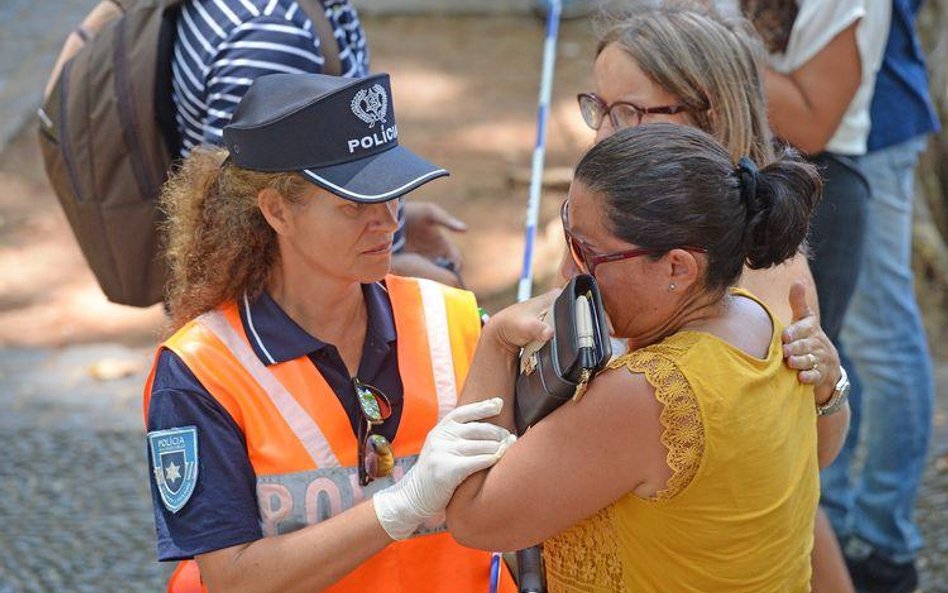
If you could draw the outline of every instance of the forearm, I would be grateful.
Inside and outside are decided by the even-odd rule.
[[[823,151],[839,122],[823,122],[810,98],[791,76],[767,69],[765,73],[765,90],[768,106],[768,119],[777,136],[785,140],[798,149],[808,154],[815,154]]]
[[[765,70],[764,84],[770,123],[776,134],[804,152],[812,154],[823,151],[827,142],[832,138],[861,83],[861,61],[856,38],[857,20],[837,35],[812,58],[789,74],[782,74],[770,69]]]
[[[211,593],[310,593],[323,590],[337,582],[392,542],[378,521],[372,501],[367,501],[328,520],[288,534],[263,538],[251,543],[205,554],[197,557],[203,579]]]
[[[850,419],[850,409],[848,401],[838,412],[828,415],[818,417],[817,424],[818,447],[817,452],[820,469],[828,467],[835,459],[844,444],[848,431]]]
[[[814,543],[811,555],[812,568],[811,589],[813,593],[854,593],[854,588],[847,571],[844,557],[833,529],[825,513],[822,508],[817,507],[814,534]]]
[[[569,454],[586,454],[582,447],[567,447],[575,441],[570,431],[580,429],[583,422],[570,422],[570,415],[560,408],[560,421],[552,414],[511,447],[490,471],[473,474],[456,489],[447,511],[448,525],[456,539],[464,545],[486,549],[514,549],[532,544],[555,532],[548,530],[566,527],[556,522],[570,516],[563,508],[582,509],[583,496],[589,494],[588,481],[583,484],[582,495],[575,496],[562,487],[562,477],[555,464],[543,464],[537,474],[537,461],[547,454],[569,465]],[[553,338],[553,329],[541,320],[552,304],[557,293],[552,292],[508,308],[494,316],[483,330],[461,397],[464,403],[500,396],[504,402],[503,411],[491,421],[514,432],[514,394],[520,346],[536,341],[545,341]],[[539,509],[536,500],[527,493],[533,488],[565,497]],[[523,446],[527,441],[544,442],[543,433],[555,433],[564,437],[541,447],[542,453]],[[546,517],[546,512],[553,512],[555,518]],[[595,463],[587,463],[587,469],[594,468]],[[570,427],[566,430],[559,422],[565,423]]]
[[[461,404],[497,397],[503,398],[504,406],[501,414],[490,420],[515,434],[514,407],[514,390],[516,375],[517,358],[512,352],[506,351],[495,344],[491,336],[492,328],[489,323],[482,333],[472,364],[460,397]],[[489,515],[485,506],[479,496],[488,474],[485,470],[471,476],[456,489],[447,510],[447,517],[449,528],[458,529],[469,538],[472,531],[476,533],[483,524],[482,518]],[[468,545],[477,543],[477,537],[470,539]]]
[[[514,389],[516,380],[518,360],[517,354],[500,346],[494,338],[492,320],[483,330],[470,369],[459,398],[459,405],[499,397],[505,401],[501,414],[489,421],[515,433],[514,418]]]

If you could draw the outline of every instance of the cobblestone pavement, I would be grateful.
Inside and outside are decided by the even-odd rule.
[[[925,539],[925,548],[920,556],[923,589],[925,593],[948,593],[948,363],[943,362],[936,370],[936,407],[934,439],[917,511],[917,517]]]
[[[97,2],[97,0],[55,0],[55,10],[38,10],[39,5],[32,0],[3,0],[0,4],[0,27],[4,31],[0,36],[0,120],[0,147],[4,146],[33,115],[39,104],[43,88],[66,35]]]
[[[154,560],[154,532],[148,488],[141,414],[140,394],[148,353],[118,347],[85,345],[56,351],[5,350],[0,355],[0,440],[3,444],[0,467],[0,593],[127,592],[162,592],[168,569]],[[87,371],[102,362],[136,371],[131,377],[108,381],[95,380]]]
[[[943,457],[940,469],[929,467],[918,508],[919,519],[926,542],[926,547],[921,554],[920,561],[922,589],[925,593],[948,593],[948,462]]]
[[[145,465],[145,447],[141,426],[140,391],[150,354],[145,350],[109,345],[81,345],[58,350],[0,350],[0,436],[4,452],[0,457],[0,593],[125,592],[161,592],[169,568],[154,562],[154,534]],[[921,559],[924,593],[948,593],[948,364],[942,364],[939,371],[939,405],[935,445],[919,504],[919,516],[928,545]],[[130,376],[104,381],[93,377],[89,369],[124,369]]]

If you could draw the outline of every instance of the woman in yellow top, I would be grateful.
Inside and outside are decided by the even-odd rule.
[[[764,92],[764,51],[749,22],[739,19],[724,21],[693,8],[654,7],[635,10],[620,19],[609,21],[601,28],[594,65],[592,90],[579,95],[579,106],[584,120],[600,140],[625,127],[661,121],[695,126],[711,134],[727,149],[735,163],[745,154],[763,167],[775,157],[774,138],[770,128]],[[799,370],[799,380],[814,384],[818,403],[828,400],[834,391],[848,385],[834,345],[821,327],[817,294],[805,254],[801,253],[777,266],[763,269],[745,269],[737,285],[757,295],[786,326],[784,351],[788,365]],[[813,559],[814,571],[813,588],[821,592],[843,593],[853,591],[839,545],[824,513],[818,514]],[[803,281],[808,305],[799,292],[788,298],[792,284]]]
[[[735,168],[729,153],[705,133],[691,127],[658,123],[622,130],[591,149],[580,162],[563,211],[567,241],[578,268],[597,277],[616,338],[628,339],[633,349],[594,380],[582,401],[566,403],[519,439],[494,468],[470,477],[455,493],[448,511],[448,526],[461,544],[488,549],[516,549],[544,542],[549,590],[562,591],[784,592],[809,590],[814,519],[818,500],[818,469],[836,454],[849,419],[844,399],[817,405],[812,390],[782,363],[780,322],[750,293],[732,289],[746,261],[753,268],[772,266],[793,256],[806,234],[810,214],[819,198],[820,182],[815,169],[785,154],[759,170],[746,158]],[[549,296],[502,311],[484,329],[461,400],[469,402],[500,394],[511,403],[519,347],[551,332],[535,314],[549,304]],[[512,404],[497,419],[502,426],[513,427]]]

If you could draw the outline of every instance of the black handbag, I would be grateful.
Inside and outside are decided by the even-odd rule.
[[[572,279],[557,298],[545,319],[554,328],[554,337],[546,343],[528,345],[521,353],[520,373],[515,386],[515,417],[517,432],[521,434],[570,399],[580,400],[593,376],[605,367],[611,357],[611,345],[600,294],[596,280],[591,275],[579,275]],[[519,593],[545,593],[546,589],[544,569],[539,545],[517,552]]]
[[[546,343],[528,345],[521,354],[520,374],[517,379],[515,391],[515,417],[517,430],[520,434],[570,399],[579,400],[585,392],[589,380],[606,365],[611,357],[611,348],[606,320],[597,281],[591,276],[583,274],[573,278],[556,299],[545,320],[554,328],[554,337]]]

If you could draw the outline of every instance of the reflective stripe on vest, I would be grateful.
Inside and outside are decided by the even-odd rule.
[[[307,356],[265,367],[251,348],[241,322],[236,302],[203,315],[180,330],[164,344],[178,355],[207,390],[225,408],[244,433],[250,460],[257,477],[257,492],[262,527],[266,536],[286,533],[337,515],[400,478],[415,462],[428,431],[453,407],[470,364],[481,325],[473,295],[428,281],[389,276],[386,280],[398,337],[398,364],[404,392],[402,417],[392,445],[397,458],[394,475],[361,488],[357,480],[357,445],[349,419],[337,397]],[[422,527],[411,540],[392,544],[334,586],[328,591],[487,591],[489,554],[458,546],[437,519]],[[194,570],[183,565],[172,582],[177,593],[194,586]],[[512,582],[506,574],[500,591],[514,591]],[[146,414],[151,387],[151,378],[144,394]]]
[[[456,380],[451,350],[450,338],[446,330],[449,325],[444,297],[441,290],[437,284],[428,280],[418,281],[425,316],[430,355],[435,387],[438,399],[438,416],[439,420],[455,407],[457,400],[457,393]]]
[[[318,467],[327,468],[339,467],[339,461],[333,453],[320,428],[286,389],[259,359],[247,342],[219,311],[211,311],[200,316],[196,321],[210,331],[222,342],[261,386],[294,434],[297,437]]]

